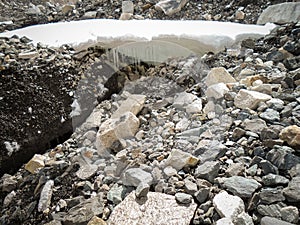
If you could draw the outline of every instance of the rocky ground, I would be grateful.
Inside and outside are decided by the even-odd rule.
[[[238,49],[228,49],[215,55],[208,52],[203,58],[195,55],[185,58],[173,58],[159,65],[135,64],[124,63],[124,67],[117,72],[110,63],[112,57],[101,48],[96,47],[77,52],[67,46],[56,49],[31,45],[27,39],[15,37],[0,40],[0,73],[1,173],[7,173],[0,179],[0,224],[133,224],[137,222],[144,224],[299,224],[300,148],[300,73],[299,69],[300,55],[300,24],[288,23],[278,27],[269,35],[258,40],[246,39]],[[39,23],[87,18],[87,12],[96,11],[95,17],[116,18],[121,17],[121,1],[77,1],[72,4],[61,2],[41,2],[14,1],[2,2],[2,20],[14,20],[12,25],[2,25],[2,31]],[[195,1],[190,1],[177,13],[168,16],[156,9],[152,1],[140,1],[135,3],[134,17],[157,19],[207,19],[255,23],[264,7],[278,2],[246,1],[205,1],[200,5]],[[74,5],[68,13],[62,13],[63,5]]]

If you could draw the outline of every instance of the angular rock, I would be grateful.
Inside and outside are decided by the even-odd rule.
[[[287,222],[281,220],[273,217],[266,216],[262,218],[260,224],[263,225],[294,225],[294,224]]]
[[[178,171],[187,166],[195,166],[199,161],[199,159],[191,154],[177,149],[173,149],[167,159],[165,163],[166,166],[170,166],[174,168]]]
[[[189,204],[193,201],[193,197],[191,195],[184,193],[176,193],[175,196],[175,198],[178,203],[185,204]]]
[[[289,179],[286,178],[280,175],[273,174],[269,174],[267,175],[262,177],[262,182],[265,184],[263,185],[270,186],[282,184],[287,184],[289,183]]]
[[[270,122],[278,121],[280,120],[280,116],[279,112],[273,109],[268,109],[264,112],[263,112],[259,115],[261,118],[266,120]]]
[[[0,189],[4,192],[9,192],[13,191],[16,187],[17,185],[17,181],[15,177],[8,174],[4,174],[1,179]]]
[[[235,176],[228,178],[224,178],[221,182],[221,186],[226,188],[227,190],[240,197],[250,198],[255,191],[256,190],[261,187],[261,184],[259,183],[255,180],[250,178],[246,178],[241,176]]]
[[[290,148],[285,146],[274,146],[274,148],[266,154],[266,159],[276,166],[281,170],[288,170],[292,168],[294,166],[300,163],[300,157],[297,156],[292,153],[293,151],[294,150]]]
[[[66,225],[75,225],[73,224],[80,225],[86,225],[94,216],[101,215],[103,212],[104,207],[103,202],[104,202],[102,194],[98,194],[98,195],[92,197],[71,208],[64,217],[63,220],[63,224]]]
[[[255,109],[258,107],[259,103],[264,102],[271,99],[272,97],[269,95],[254,91],[244,90],[246,89],[241,89],[236,96],[234,100],[234,103],[236,107],[243,109],[249,108],[250,109]]]
[[[172,225],[188,225],[193,217],[197,206],[193,201],[188,205],[178,204],[175,199],[175,196],[154,192],[149,192],[147,196],[147,200],[139,202],[135,195],[133,191],[118,205],[114,209],[110,216],[109,221],[109,225],[117,225],[140,224],[150,224],[161,225],[165,224]]]
[[[245,212],[243,212],[240,214],[233,220],[234,224],[243,225],[254,225],[253,220],[251,216]]]
[[[272,188],[263,188],[259,194],[259,196],[261,200],[262,204],[269,204],[277,202],[284,201],[285,199],[282,189]]]
[[[16,196],[16,192],[14,191],[12,191],[8,194],[7,195],[4,199],[3,202],[3,206],[6,207],[10,205],[12,201]]]
[[[281,214],[280,212],[281,208],[285,206],[283,203],[276,203],[278,204],[262,205],[258,205],[257,208],[258,213],[263,216],[267,216],[281,218]]]
[[[155,9],[158,10],[162,11],[168,16],[170,16],[178,12],[184,7],[187,2],[187,0],[178,0],[180,1],[174,0],[162,0],[155,5]]]
[[[136,189],[136,197],[138,198],[147,197],[148,191],[149,193],[150,188],[149,184],[148,184],[144,182],[143,182],[139,184]]]
[[[25,169],[32,173],[33,174],[37,173],[39,170],[40,169],[44,167],[45,165],[44,160],[45,162],[46,157],[42,155],[38,154],[35,154],[31,160],[25,165]]]
[[[292,167],[289,171],[289,175],[292,177],[296,177],[299,176],[300,178],[300,164],[296,164],[296,165]]]
[[[87,164],[85,165],[80,166],[79,170],[76,172],[76,176],[81,179],[84,180],[85,180],[91,177],[96,173],[98,169],[98,165]]]
[[[292,125],[285,128],[280,132],[279,136],[281,140],[285,141],[291,146],[296,147],[300,147],[300,127],[299,127],[296,125]],[[295,148],[295,150],[296,150],[300,151],[299,148]]]
[[[134,5],[132,1],[122,1],[122,13],[129,13],[133,14],[134,12]]]
[[[107,225],[107,223],[102,219],[96,216],[92,217],[92,218],[88,223],[87,225]]]
[[[299,218],[299,212],[297,207],[293,206],[287,206],[283,208],[282,207],[280,211],[282,219],[285,221],[296,224],[298,224]]]
[[[113,185],[111,189],[109,191],[107,195],[107,199],[112,202],[114,202],[112,203],[116,205],[118,204],[123,200],[123,196],[124,192],[125,191],[123,186],[119,186],[116,184],[114,185]]]
[[[200,204],[205,202],[207,200],[210,190],[210,188],[200,188],[200,190],[195,193],[194,196],[195,196],[197,200]]]
[[[35,58],[39,56],[39,53],[35,51],[31,52],[33,51],[29,52],[25,52],[19,53],[18,57],[21,59],[31,59]]]
[[[195,171],[195,177],[202,178],[207,180],[213,183],[215,178],[218,174],[220,167],[220,163],[217,161],[207,161],[197,167]]]
[[[206,78],[205,83],[208,87],[214,84],[221,83],[235,83],[236,81],[224,67],[215,67],[217,68],[212,68],[210,72],[208,74]]]
[[[236,218],[240,213],[244,212],[245,208],[243,200],[239,197],[228,194],[226,191],[223,191],[219,193],[213,198],[213,204],[216,210],[221,217],[226,217],[232,219],[232,220]]]
[[[261,119],[257,118],[258,119],[245,119],[242,124],[242,125],[246,131],[247,130],[248,130],[255,133],[259,133],[263,130],[261,129],[267,128],[267,125],[265,121]]]
[[[196,149],[193,154],[199,156],[197,157],[201,160],[199,161],[202,162],[210,161],[218,159],[223,156],[226,153],[227,149],[225,145],[220,142],[216,140],[205,140],[205,145],[203,145],[200,147]]]
[[[184,179],[184,187],[187,193],[190,194],[195,194],[195,191],[196,193],[198,189],[197,184],[192,181],[188,178]]]
[[[101,125],[97,134],[97,147],[99,152],[101,152],[103,147],[106,148],[110,148],[113,144],[115,142],[121,139],[129,138],[130,137],[134,137],[139,128],[140,123],[138,118],[132,113],[131,112],[127,112],[120,117],[116,119],[109,119],[107,120]]]
[[[130,168],[125,171],[122,177],[122,181],[124,185],[129,186],[133,186],[137,187],[141,183],[145,183],[149,185],[151,185],[153,181],[153,178],[151,174],[139,168]]]
[[[277,5],[272,5],[267,8],[262,12],[257,21],[257,24],[275,23],[279,24],[283,24],[292,22],[296,22],[297,23],[300,19],[300,3],[298,2],[285,2],[287,3],[275,4]]]
[[[186,111],[188,114],[201,113],[202,107],[202,102],[200,98],[197,99],[190,104],[186,106]]]
[[[207,98],[211,98],[218,99],[223,98],[224,94],[228,92],[229,92],[229,90],[227,86],[225,85],[227,84],[222,83],[219,83],[211,85],[207,88],[206,94]]]
[[[173,104],[174,107],[181,110],[186,111],[189,113],[196,113],[201,111],[202,107],[202,101],[198,97],[193,94],[185,92],[181,92],[175,96]]]
[[[118,118],[125,114],[125,113],[130,112],[136,115],[139,113],[144,106],[145,100],[146,100],[146,96],[144,95],[140,95],[134,94],[136,95],[131,95],[124,101],[122,103],[118,109],[112,114],[111,118],[113,119]]]
[[[39,201],[38,206],[38,210],[39,212],[43,212],[49,207],[51,203],[51,199],[53,191],[54,181],[52,180],[50,180],[46,182],[41,192]]]
[[[287,200],[287,201],[292,202],[300,202],[300,177],[295,177],[289,182],[288,187],[287,187],[283,189],[283,192]]]

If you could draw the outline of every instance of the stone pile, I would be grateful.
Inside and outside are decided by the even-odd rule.
[[[118,72],[110,63],[111,56],[100,48],[95,47],[76,52],[66,46],[59,50],[50,49],[42,46],[34,47],[26,43],[26,39],[14,38],[1,40],[1,79],[8,79],[14,84],[20,84],[30,78],[28,86],[38,90],[46,88],[32,78],[41,77],[38,71],[50,79],[59,75],[60,87],[65,96],[75,97],[62,106],[73,106],[67,110],[55,112],[61,123],[61,116],[71,121],[73,134],[65,141],[51,148],[45,153],[36,153],[15,173],[3,175],[0,180],[0,224],[36,224],[59,225],[84,224],[92,225],[121,224],[239,224],[286,225],[299,224],[300,180],[300,116],[299,23],[287,23],[278,27],[269,35],[256,41],[249,39],[243,40],[240,47],[229,49],[217,54],[208,53],[201,58],[195,54],[185,58],[171,58],[160,65],[152,66],[141,63],[137,65],[124,63]],[[4,144],[8,155],[22,148],[14,139]],[[22,92],[22,86],[1,91],[0,102],[8,103],[7,96],[14,90]],[[32,114],[37,108],[26,104],[26,113]],[[55,94],[50,92],[37,92],[41,98]],[[33,126],[33,131],[47,130]],[[75,71],[74,64],[83,68]],[[42,114],[46,119],[49,114]],[[8,105],[1,108],[9,109]],[[45,99],[50,101],[56,98]]]
[[[182,0],[181,1],[173,0],[150,1],[148,0],[130,1],[106,0],[86,0],[82,1],[78,0],[52,0],[46,1],[30,0],[10,1],[7,0],[0,2],[0,31],[11,30],[35,24],[43,24],[52,22],[100,18],[113,19],[148,19],[199,20],[229,21],[250,24],[256,23],[261,12],[268,6],[275,3],[272,1],[264,1],[260,0],[256,1],[230,1],[228,0],[220,2],[216,0],[203,2]],[[288,6],[286,12],[291,11],[292,7]],[[287,1],[280,0],[276,3]],[[273,15],[273,11],[267,14]]]

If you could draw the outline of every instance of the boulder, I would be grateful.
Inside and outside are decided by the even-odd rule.
[[[267,8],[262,12],[257,21],[257,24],[275,23],[279,24],[283,24],[293,22],[299,22],[300,18],[300,2],[285,2],[287,3],[275,4],[277,5],[272,5]]]
[[[299,127],[296,125],[292,125],[285,128],[281,131],[279,136],[281,140],[286,141],[290,146],[297,147],[297,146],[300,147],[300,127]],[[296,150],[300,148],[295,148]],[[299,149],[298,151],[300,151]]]
[[[103,147],[106,148],[110,148],[114,143],[115,142],[125,138],[134,137],[139,128],[140,123],[138,118],[131,112],[127,112],[118,118],[113,119],[113,118],[107,120],[103,123],[101,125],[97,134],[97,145],[98,151],[101,151]]]
[[[226,192],[227,191],[222,191],[213,198],[213,204],[216,210],[221,217],[224,217],[229,218],[232,220],[236,218],[240,213],[244,212],[245,208],[243,200],[240,197],[231,195]]]
[[[258,107],[259,103],[264,102],[271,99],[272,97],[269,95],[254,91],[244,90],[246,89],[241,89],[236,96],[234,100],[234,103],[236,107],[243,109],[249,108],[250,109],[255,109]]]
[[[45,156],[39,154],[35,154],[31,160],[25,165],[25,169],[32,173],[33,174],[37,173],[39,169],[43,168],[45,166],[45,162],[44,162],[46,158]]]
[[[235,83],[236,81],[224,67],[215,67],[217,68],[212,68],[210,72],[208,74],[205,81],[205,84],[208,86],[219,83]]]
[[[255,191],[262,186],[262,185],[255,180],[250,178],[246,178],[241,176],[235,176],[228,178],[224,178],[221,182],[221,186],[225,188],[229,191],[233,193],[233,194],[243,198],[250,198]]]
[[[174,168],[178,171],[187,166],[195,166],[199,161],[199,159],[191,154],[177,149],[173,149],[170,154],[166,161],[165,165],[168,166],[170,166]]]
[[[110,216],[109,221],[109,225],[117,225],[140,224],[149,224],[162,225],[166,224],[171,225],[189,225],[197,207],[192,198],[190,204],[185,204],[183,205],[176,202],[175,196],[154,192],[149,192],[146,200],[141,200],[137,199],[135,193],[131,192],[119,205],[117,205],[114,209]]]

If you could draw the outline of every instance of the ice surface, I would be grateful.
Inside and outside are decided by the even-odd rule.
[[[54,47],[58,47],[64,44],[69,44],[76,48],[89,44],[96,43],[101,45],[105,48],[119,48],[119,51],[130,55],[130,53],[141,60],[147,59],[151,60],[156,59],[160,56],[160,60],[174,54],[174,48],[179,50],[178,55],[183,56],[189,51],[200,54],[206,51],[211,51],[216,52],[224,49],[224,47],[229,47],[242,38],[253,37],[257,38],[267,34],[276,26],[273,24],[267,24],[263,26],[255,25],[248,25],[228,22],[208,21],[197,21],[191,20],[187,21],[161,20],[128,20],[128,21],[104,19],[92,19],[92,20],[52,23],[32,26],[12,31],[1,33],[0,36],[4,36],[9,37],[13,35],[18,35],[19,37],[26,36],[31,39],[34,44],[41,42],[46,45]],[[165,51],[165,56],[161,53]],[[142,50],[138,50],[143,46]]]

